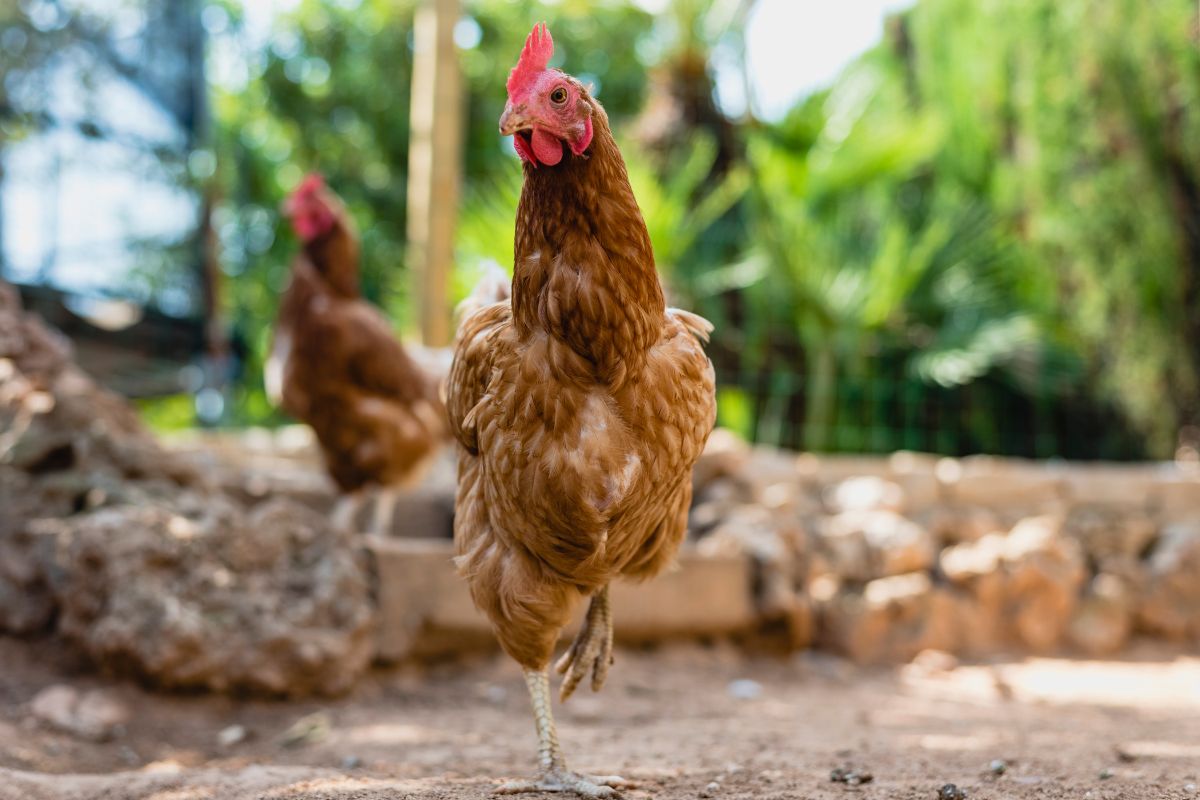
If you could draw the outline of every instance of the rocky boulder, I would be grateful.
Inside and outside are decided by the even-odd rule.
[[[819,604],[819,641],[860,664],[881,663],[911,660],[919,652],[929,649],[953,651],[958,649],[957,632],[959,627],[956,605],[945,592],[933,586],[927,573],[916,572],[869,581],[863,588],[845,588]]]
[[[1200,639],[1200,517],[1166,526],[1160,541],[1151,555],[1147,567],[1147,582],[1137,614],[1139,627],[1149,633],[1177,640]]]
[[[1072,645],[1086,654],[1096,656],[1110,655],[1119,651],[1127,644],[1133,627],[1135,607],[1135,597],[1127,582],[1112,574],[1101,574],[1093,578],[1086,593],[1080,602],[1069,624],[1068,637]]]
[[[59,630],[99,664],[114,671],[132,673],[163,687],[247,691],[291,695],[344,692],[369,663],[374,612],[370,599],[368,573],[350,536],[332,529],[325,518],[291,501],[270,501],[247,513],[216,496],[182,495],[173,508],[121,506],[36,525],[40,534],[54,539],[57,548],[55,590],[61,604]]]
[[[1062,535],[1062,519],[1052,516],[1026,518],[1016,525],[1004,541],[1003,561],[1006,580],[1006,618],[1011,621],[1013,634],[1020,643],[1034,651],[1046,651],[1060,643],[1074,613],[1080,589],[1088,574],[1078,543]]]
[[[921,525],[892,511],[875,510],[871,511],[848,511],[827,518],[820,529],[820,545],[834,572],[846,580],[859,582],[928,569],[936,560],[936,547],[932,535]]]
[[[1069,511],[1064,524],[1064,534],[1078,541],[1090,563],[1101,568],[1111,562],[1138,558],[1149,549],[1158,535],[1158,527],[1152,517],[1140,507],[1100,503],[1089,503],[1075,506]]]
[[[903,513],[906,507],[906,500],[904,491],[898,484],[876,476],[862,476],[843,480],[828,487],[825,493],[826,505],[833,513],[882,510]]]
[[[755,603],[759,614],[767,625],[782,624],[789,650],[804,647],[811,643],[813,627],[811,606],[802,590],[806,555],[805,533],[794,515],[786,509],[770,509],[761,505],[740,505],[726,515],[698,544],[698,551],[705,556],[741,556],[751,559],[755,568]]]

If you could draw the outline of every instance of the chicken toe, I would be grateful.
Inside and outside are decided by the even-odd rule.
[[[565,675],[560,691],[560,700],[567,700],[590,669],[592,673],[591,688],[596,692],[603,686],[613,659],[612,651],[613,637],[612,619],[607,585],[593,596],[582,627],[568,651],[560,658],[555,667],[557,672]]]

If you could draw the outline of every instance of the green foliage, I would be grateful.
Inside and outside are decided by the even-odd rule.
[[[413,0],[349,0],[335,3],[304,0],[296,10],[274,22],[265,48],[247,45],[240,3],[220,2],[229,26],[212,41],[213,54],[234,67],[217,72],[233,74],[214,89],[216,174],[196,176],[211,182],[220,201],[214,217],[226,280],[228,313],[251,344],[241,401],[233,404],[232,424],[278,419],[261,397],[261,363],[269,346],[270,328],[297,243],[278,213],[281,202],[307,171],[320,170],[348,206],[362,237],[362,281],[365,296],[383,307],[403,331],[415,328],[410,287],[413,283],[404,256]],[[465,83],[464,179],[468,190],[458,246],[464,259],[453,276],[452,294],[456,300],[468,292],[484,258],[511,269],[512,213],[521,173],[510,143],[495,128],[505,101],[504,82],[534,21],[545,19],[553,26],[557,49],[554,63],[594,81],[611,117],[619,124],[640,108],[646,74],[635,50],[648,16],[626,3],[530,3],[518,14],[509,2],[480,0],[467,4],[470,23],[478,26],[478,42],[461,52]],[[591,46],[597,39],[610,42],[604,49]]]
[[[647,153],[631,137],[651,70],[677,69],[702,82],[710,49],[735,37],[744,4],[679,1],[655,21],[629,3],[570,0],[517,7],[502,0],[474,0],[465,7],[479,38],[461,53],[466,85],[465,184],[452,295],[464,296],[485,264],[512,267],[512,233],[521,175],[510,144],[496,133],[505,77],[533,20],[549,19],[559,48],[555,64],[594,82],[617,131],[672,300],[693,307],[717,324],[711,351],[718,368],[721,421],[760,440],[815,449],[883,451],[900,447],[955,453],[985,451],[1039,456],[1118,457],[1170,455],[1180,428],[1200,421],[1200,181],[1200,50],[1195,45],[1196,9],[1191,0],[925,0],[888,22],[886,40],[776,124],[745,122],[718,150],[706,131]],[[306,169],[321,169],[348,204],[363,233],[365,291],[407,329],[413,324],[403,248],[410,68],[409,41],[414,0],[306,1],[276,25],[266,50],[245,52],[246,80],[227,82],[215,98],[217,219],[232,316],[261,358],[295,243],[279,223],[277,205]],[[269,418],[252,362],[237,404],[242,421]],[[214,47],[236,46],[240,36],[238,5],[229,4],[231,29]]]
[[[711,138],[699,134],[659,175],[650,159],[642,154],[632,142],[623,145],[630,181],[651,237],[657,266],[685,295],[694,296],[697,290],[696,281],[719,265],[703,254],[696,254],[697,242],[742,199],[748,188],[750,175],[743,169],[736,168],[714,181],[712,171],[717,148]]]
[[[939,173],[975,190],[1018,238],[1033,269],[1026,272],[1029,305],[1086,360],[1093,386],[1119,405],[1148,440],[1150,452],[1169,456],[1180,427],[1197,422],[1200,378],[1200,232],[1194,223],[1200,211],[1200,51],[1196,46],[1197,5],[1186,0],[1146,4],[1128,0],[1024,0],[1018,1],[924,0],[908,17],[913,56],[909,72],[920,105],[937,110],[952,133],[938,163]]]

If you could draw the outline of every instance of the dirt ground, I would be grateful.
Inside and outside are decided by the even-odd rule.
[[[832,657],[808,654],[784,660],[746,659],[723,647],[676,646],[649,652],[622,651],[602,694],[580,693],[559,710],[560,733],[572,766],[594,772],[617,772],[638,783],[629,798],[936,798],[942,785],[952,782],[973,798],[1192,798],[1200,781],[1200,656],[1145,648],[1122,660],[1104,662],[1043,658],[960,665],[918,663],[895,669],[860,670]],[[500,778],[523,776],[533,766],[533,727],[519,670],[504,658],[490,656],[468,664],[377,671],[349,696],[330,701],[272,701],[158,694],[94,676],[56,645],[0,639],[0,799],[5,800],[159,800],[487,798]],[[30,700],[40,689],[56,683],[107,688],[129,708],[132,719],[108,742],[93,742],[49,729],[30,714]],[[847,766],[870,772],[874,780],[857,787],[829,781],[831,769]],[[244,742],[222,746],[218,734],[236,724],[247,732]],[[1000,776],[989,769],[997,758],[1008,766]]]

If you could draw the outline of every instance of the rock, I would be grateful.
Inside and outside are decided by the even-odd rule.
[[[988,534],[976,541],[947,548],[939,555],[939,569],[951,586],[950,599],[957,606],[962,646],[966,652],[979,653],[993,651],[1012,641],[1035,650],[1049,649],[1060,642],[1074,614],[1079,590],[1086,576],[1084,560],[1077,541],[1061,536],[1061,522],[1056,516],[1024,519],[1008,535]]]
[[[1192,464],[1190,469],[1184,470],[1182,465],[1176,464],[1174,470],[1169,474],[1156,481],[1152,489],[1151,505],[1159,518],[1168,523],[1182,523],[1191,521],[1200,516],[1200,471]]]
[[[34,633],[46,630],[55,618],[57,599],[49,583],[58,567],[52,540],[38,535],[32,527],[39,518],[60,518],[102,506],[123,503],[149,503],[179,492],[184,485],[200,485],[200,477],[162,450],[125,401],[100,387],[71,362],[68,342],[33,315],[23,314],[13,288],[0,282],[0,632]]]
[[[747,557],[753,561],[755,569],[755,605],[765,631],[774,642],[776,649],[793,650],[808,646],[811,642],[814,628],[811,604],[799,588],[803,583],[807,568],[806,563],[807,549],[806,536],[796,516],[785,507],[773,509],[758,504],[736,506],[696,545],[700,555],[711,557]]]
[[[30,634],[45,631],[53,621],[57,603],[48,581],[48,575],[53,559],[52,543],[43,540],[30,531],[30,521],[42,514],[70,514],[70,506],[41,490],[34,478],[19,470],[0,464],[0,630],[16,634]]]
[[[299,718],[280,735],[279,742],[282,746],[291,748],[319,743],[327,739],[332,729],[332,721],[328,713],[324,711],[318,711]]]
[[[809,486],[803,479],[797,467],[796,458],[792,453],[760,445],[752,449],[750,457],[740,471],[738,479],[746,486],[752,501],[774,507],[789,503],[799,513],[817,510]]]
[[[947,497],[957,504],[989,509],[999,513],[1005,522],[1028,515],[1060,512],[1066,507],[1066,487],[1061,475],[1040,463],[986,456],[971,456],[957,461],[957,470],[939,464],[938,476],[946,478]]]
[[[1092,503],[1074,506],[1068,514],[1064,526],[1064,533],[1079,542],[1084,553],[1092,563],[1102,567],[1112,560],[1126,558],[1138,558],[1151,546],[1158,534],[1158,527],[1148,513],[1139,508],[1110,504]]]
[[[698,550],[702,555],[713,556],[746,555],[753,559],[760,569],[762,587],[758,600],[765,611],[781,611],[790,606],[795,593],[794,582],[797,571],[794,564],[797,551],[803,548],[800,532],[793,526],[791,530],[769,510],[758,505],[742,505],[732,510],[713,531],[699,542]]]
[[[1116,505],[1146,512],[1154,493],[1154,485],[1163,479],[1159,464],[1073,463],[1061,471],[1067,494],[1072,502],[1079,505]]]
[[[849,767],[834,768],[830,774],[830,782],[843,783],[853,786],[857,786],[872,782],[874,778],[872,774],[866,769]]]
[[[740,700],[750,700],[758,698],[762,693],[763,688],[761,684],[756,681],[749,679],[740,679],[732,681],[728,686],[727,690],[730,696]]]
[[[48,687],[37,694],[31,703],[31,711],[36,718],[56,728],[93,741],[104,741],[112,737],[129,719],[129,709],[112,694],[102,690],[92,690],[82,693],[76,688],[60,684]]]
[[[739,507],[750,502],[751,498],[748,490],[732,478],[718,477],[710,481],[696,496],[688,519],[690,534],[693,539],[700,538],[725,519]]]
[[[806,480],[827,483],[861,476],[892,477],[893,471],[887,460],[877,456],[867,456],[832,454],[822,455],[806,452],[798,455],[795,463],[798,473]]]
[[[951,672],[959,667],[959,659],[952,654],[943,650],[927,649],[918,653],[912,661],[912,665],[921,671],[930,674]]]
[[[932,537],[926,529],[914,522],[891,511],[857,511],[842,513],[827,519],[821,533],[821,543],[835,572],[844,579],[862,581],[928,569],[935,561],[935,545]]]
[[[734,432],[723,428],[716,428],[711,433],[706,443],[704,450],[693,468],[693,485],[695,494],[700,495],[710,483],[718,478],[732,478],[739,475],[750,458],[751,447]]]
[[[940,504],[928,510],[918,520],[927,527],[938,542],[943,546],[974,542],[990,534],[1004,533],[1008,530],[996,513],[988,509],[954,504]]]
[[[826,491],[826,504],[832,513],[839,513],[857,511],[889,511],[903,514],[905,510],[905,497],[903,489],[896,483],[873,476],[863,476],[844,480],[829,487]]]
[[[1061,518],[1051,516],[1022,519],[1005,539],[1003,559],[1006,577],[1006,598],[1005,617],[1011,621],[1013,633],[1019,642],[1035,651],[1049,650],[1060,642],[1074,612],[1080,588],[1086,576],[1084,561],[1077,542],[1061,535]]]
[[[1134,597],[1123,580],[1111,574],[1101,574],[1093,578],[1088,592],[1081,601],[1072,618],[1068,631],[1070,642],[1084,653],[1096,656],[1114,654],[1127,644],[1133,626],[1134,608]]]
[[[936,467],[939,457],[931,454],[906,451],[897,451],[888,457],[891,480],[900,486],[905,496],[905,513],[913,517],[927,513],[930,509],[944,501],[942,484],[937,476]]]
[[[177,497],[175,508],[119,506],[57,522],[61,573],[55,588],[61,604],[60,630],[102,666],[133,673],[160,686],[293,695],[343,692],[367,666],[371,656],[374,609],[370,599],[367,572],[351,535],[331,529],[325,518],[288,500],[269,501],[247,513],[217,495],[196,494]]]
[[[941,551],[939,558],[939,568],[950,581],[960,586],[969,587],[980,578],[997,573],[1001,566],[1005,550],[1005,536],[998,534],[989,534],[974,542],[949,547]]]
[[[0,358],[9,361],[14,372],[22,373],[42,386],[49,386],[67,364],[71,353],[70,344],[64,336],[42,324],[37,317],[23,312],[17,290],[12,286],[0,280]],[[12,375],[2,375],[7,382]]]
[[[1147,584],[1139,606],[1137,615],[1138,627],[1149,633],[1177,640],[1200,639],[1200,517],[1189,520],[1170,524],[1164,528],[1161,539],[1151,554],[1146,568]]]
[[[955,609],[944,592],[934,588],[925,573],[912,573],[869,581],[860,592],[852,588],[844,588],[820,606],[820,639],[858,663],[882,663],[908,661],[925,649],[957,650]]]
[[[235,724],[222,729],[218,734],[217,739],[218,745],[223,748],[227,748],[232,747],[244,741],[248,738],[248,733],[245,727],[241,725]]]

